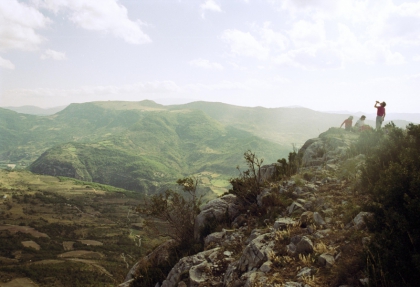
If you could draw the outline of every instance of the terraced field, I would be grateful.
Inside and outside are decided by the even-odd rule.
[[[0,170],[0,286],[114,286],[123,280],[129,268],[136,260],[156,246],[165,238],[155,237],[153,231],[143,227],[144,220],[133,210],[144,201],[141,195],[109,186],[77,181],[70,179],[36,175],[26,171],[14,171]]]

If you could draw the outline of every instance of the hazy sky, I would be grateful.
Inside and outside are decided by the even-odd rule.
[[[77,102],[104,100],[120,100],[135,101],[149,99],[161,102],[165,99],[176,103],[179,99],[190,100],[216,101],[245,106],[281,107],[297,105],[324,111],[350,110],[372,112],[374,100],[387,101],[389,112],[420,112],[420,1],[376,0],[109,0],[0,0],[0,106],[36,105],[42,107],[52,107]]]

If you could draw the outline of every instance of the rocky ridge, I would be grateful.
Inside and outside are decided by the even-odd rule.
[[[368,284],[368,279],[359,266],[360,255],[370,238],[365,226],[365,219],[369,214],[361,211],[360,205],[367,199],[355,189],[359,171],[364,159],[363,155],[349,158],[346,153],[352,143],[357,140],[359,135],[332,128],[317,138],[308,140],[299,151],[302,157],[302,165],[297,174],[284,181],[272,180],[276,164],[261,167],[262,180],[267,182],[266,187],[258,196],[258,205],[264,207],[267,199],[277,198],[286,205],[275,216],[267,217],[261,222],[261,218],[241,213],[237,198],[231,194],[209,202],[202,209],[196,220],[196,237],[208,220],[219,220],[227,214],[232,222],[231,226],[210,234],[204,239],[204,251],[194,255],[182,258],[172,269],[163,282],[157,282],[156,286],[166,287],[185,286],[243,286],[247,287],[266,286],[302,287],[327,286],[362,286]],[[131,286],[127,282],[119,286]]]

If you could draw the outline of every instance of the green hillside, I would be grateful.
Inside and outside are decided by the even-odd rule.
[[[302,145],[308,138],[317,137],[319,133],[333,126],[338,127],[346,117],[346,115],[327,113],[320,112],[305,108],[274,108],[252,107],[243,107],[215,102],[204,102],[198,101],[187,104],[175,106],[171,106],[172,109],[192,109],[201,110],[214,119],[224,124],[227,124],[236,128],[250,132],[264,139],[287,146],[291,148],[292,144]]]
[[[30,170],[37,173],[72,177],[82,180],[99,182],[129,189],[153,192],[174,182],[177,178],[193,174],[205,173],[225,180],[237,175],[236,166],[243,163],[242,154],[249,149],[254,151],[268,163],[274,162],[279,158],[286,156],[292,146],[285,147],[260,138],[249,132],[225,125],[213,119],[201,111],[192,109],[171,109],[149,101],[141,102],[103,102],[79,104],[72,104],[62,111],[52,116],[41,117],[24,115],[2,109],[0,111],[0,138],[6,142],[0,146],[0,159],[3,165],[13,163],[19,166],[30,165]]]

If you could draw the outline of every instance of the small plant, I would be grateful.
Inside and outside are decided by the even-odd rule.
[[[306,256],[303,254],[299,254],[299,259],[303,264],[307,266],[311,266],[315,261],[315,258],[310,254],[306,255]]]
[[[275,233],[275,240],[281,242],[282,242],[290,238],[290,228],[288,228],[284,230],[277,230]]]
[[[316,243],[314,247],[314,251],[319,254],[322,254],[328,252],[334,252],[335,250],[335,248],[331,247],[329,247],[321,241],[322,242]]]
[[[292,257],[288,256],[277,256],[275,252],[271,250],[267,255],[267,256],[271,262],[272,261],[275,266],[279,267],[283,267],[287,265],[294,260]]]
[[[301,278],[304,283],[312,287],[313,286],[317,286],[316,279],[314,275],[310,276],[302,276]]]

